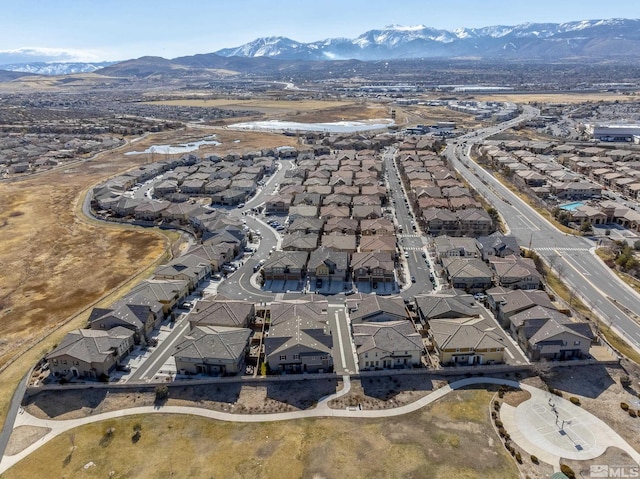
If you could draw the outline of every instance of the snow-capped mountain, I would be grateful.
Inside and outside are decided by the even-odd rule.
[[[354,39],[336,38],[307,43],[302,43],[283,37],[260,38],[239,47],[220,50],[215,53],[222,56],[256,57],[260,56],[290,60],[312,60],[343,59],[376,60],[407,58],[440,57],[529,58],[561,58],[571,56],[588,56],[592,57],[626,55],[640,55],[640,19],[609,19],[605,20],[586,20],[559,24],[547,23],[529,23],[513,26],[492,26],[480,28],[461,28],[452,31],[427,27],[423,25],[411,26],[392,25],[366,32]]]
[[[90,63],[78,62],[61,62],[57,63],[39,62],[25,63],[0,65],[0,69],[10,71],[23,72],[44,75],[62,75],[78,73],[89,73],[117,62],[94,62]]]

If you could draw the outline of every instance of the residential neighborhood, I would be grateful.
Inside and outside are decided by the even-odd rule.
[[[591,358],[590,349],[599,342],[593,328],[544,291],[543,275],[513,235],[503,233],[472,191],[438,154],[439,142],[406,137],[395,152],[393,163],[381,162],[383,150],[288,151],[285,159],[274,150],[222,157],[199,158],[191,153],[175,160],[152,163],[107,181],[93,189],[90,203],[96,217],[108,221],[179,228],[196,238],[187,251],[155,269],[152,277],[137,284],[129,294],[108,308],[93,308],[87,330],[74,331],[46,358],[56,362],[51,377],[68,380],[114,377],[127,381],[142,379],[137,358],[152,353],[163,361],[144,377],[173,381],[191,377],[296,373],[332,373],[352,361],[360,372],[390,369],[435,369],[498,364],[525,365],[535,361]],[[237,284],[257,299],[236,299],[224,285],[244,271]],[[426,285],[407,272],[413,263],[424,265]],[[402,236],[417,237],[421,246],[408,247]],[[402,190],[390,190],[392,176],[402,185]],[[343,307],[342,319],[333,317],[334,307]],[[403,207],[410,213],[402,221],[396,210]],[[257,298],[267,292],[269,302]]]

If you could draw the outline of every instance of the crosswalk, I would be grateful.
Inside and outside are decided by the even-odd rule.
[[[399,237],[404,238],[417,238],[422,237],[421,235],[417,234],[400,234]]]
[[[423,249],[423,247],[417,246],[406,246],[402,248],[406,251],[422,251]]]

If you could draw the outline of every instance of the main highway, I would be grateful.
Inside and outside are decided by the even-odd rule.
[[[640,296],[618,278],[594,254],[596,243],[584,237],[569,235],[560,231],[515,194],[503,185],[491,174],[470,160],[469,155],[473,143],[481,143],[484,139],[510,127],[522,120],[536,116],[539,112],[531,107],[525,105],[523,114],[518,118],[449,141],[444,153],[448,160],[459,173],[484,197],[499,211],[510,232],[517,238],[521,246],[530,247],[559,275],[561,279],[603,322],[611,327],[636,349],[640,351],[640,324],[631,315],[640,314]]]

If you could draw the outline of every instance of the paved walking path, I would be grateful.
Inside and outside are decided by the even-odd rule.
[[[314,409],[281,413],[259,414],[235,414],[193,407],[175,406],[149,406],[124,409],[72,420],[54,420],[38,419],[22,409],[14,424],[14,428],[21,426],[32,426],[50,428],[48,433],[18,454],[3,457],[0,463],[0,474],[53,438],[71,429],[97,421],[140,414],[160,413],[165,414],[186,414],[224,421],[251,423],[258,422],[281,421],[314,417],[345,417],[375,418],[399,416],[418,410],[443,397],[453,390],[476,384],[495,384],[519,387],[531,393],[531,398],[515,408],[504,404],[501,410],[501,418],[513,441],[530,454],[535,454],[541,460],[559,468],[560,457],[583,460],[598,457],[611,445],[626,451],[640,465],[640,454],[606,424],[580,407],[547,392],[515,381],[486,377],[466,378],[440,388],[412,403],[397,408],[380,410],[369,410],[357,408],[331,409],[327,403],[332,400],[347,394],[351,387],[349,377],[345,376],[343,380],[343,389],[332,395],[322,398]],[[563,428],[565,435],[559,432],[554,411],[558,411],[558,419],[564,422]]]

